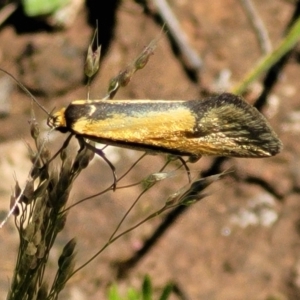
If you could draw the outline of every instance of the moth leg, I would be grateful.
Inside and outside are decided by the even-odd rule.
[[[191,183],[191,173],[189,167],[187,165],[186,161],[180,156],[178,156],[177,159],[180,160],[180,161],[185,169],[187,173],[189,183]]]
[[[109,166],[113,174],[113,176],[114,182],[112,186],[114,192],[116,189],[117,181],[116,170],[114,166],[105,155],[105,154],[102,150],[95,147],[86,142],[83,138],[79,137],[77,137],[80,147],[79,151],[82,151],[84,147],[86,147],[91,150],[102,158]]]
[[[87,147],[88,143],[86,143],[84,139],[82,137],[76,136],[77,139],[80,147],[78,151],[78,153],[84,150],[85,147]],[[95,152],[94,149],[91,149],[91,150]]]
[[[62,146],[53,156],[46,164],[48,164],[54,160],[60,153],[62,150],[66,149],[69,144],[72,137],[73,137],[73,133],[71,133],[64,142]]]

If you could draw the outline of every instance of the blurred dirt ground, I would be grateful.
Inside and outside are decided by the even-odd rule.
[[[300,160],[299,156],[300,104],[298,97],[300,86],[299,54],[296,49],[287,64],[263,111],[284,143],[284,150],[276,157],[265,159],[229,159],[222,166],[222,171],[232,167],[235,172],[209,188],[209,196],[187,209],[139,263],[119,283],[120,287],[140,286],[144,274],[149,274],[158,289],[170,281],[175,282],[189,299],[224,300],[300,299]],[[238,0],[209,1],[178,0],[169,2],[191,44],[204,61],[198,83],[190,79],[165,36],[160,39],[158,46],[145,69],[138,72],[129,85],[117,94],[116,99],[198,99],[208,90],[215,90],[218,75],[230,72],[231,76],[226,87],[229,91],[252,68],[262,55],[258,41]],[[36,95],[39,101],[49,110],[62,107],[75,99],[86,99],[86,88],[83,82],[83,65],[85,52],[94,30],[87,22],[88,12],[83,8],[68,29],[57,31],[24,31],[10,22],[0,29],[0,66],[13,74]],[[141,190],[140,186],[108,193],[95,199],[87,201],[71,210],[65,229],[59,236],[49,263],[54,270],[63,245],[76,235],[78,241],[77,256],[78,266],[90,258],[106,241]],[[100,27],[100,36],[105,42],[100,71],[92,86],[92,98],[101,98],[105,93],[108,81],[137,56],[144,46],[159,35],[161,28],[151,17],[143,14],[140,6],[132,1],[122,1],[116,10],[114,27]],[[6,215],[15,176],[22,183],[26,178],[30,165],[24,140],[31,142],[29,135],[30,101],[16,86],[0,75],[0,100],[7,99],[10,108],[0,120],[0,170],[1,174],[0,193],[1,220]],[[116,279],[115,262],[127,259],[138,250],[164,217],[160,216],[114,243],[96,259],[71,279],[60,299],[103,299],[108,285]],[[254,0],[254,4],[267,29],[273,46],[278,44],[295,9],[295,1],[271,0]],[[178,171],[173,178],[160,185],[143,198],[128,218],[124,227],[136,222],[162,206],[167,196],[188,182],[183,171]],[[17,253],[18,237],[12,218],[1,231],[0,256],[0,297],[4,298],[8,290]],[[108,186],[112,179],[110,169],[99,159],[95,159],[75,183],[71,201],[75,202]],[[158,170],[164,164],[164,155],[147,156],[125,179],[126,184],[135,182]],[[106,153],[121,175],[139,156],[139,152],[109,147]],[[193,175],[210,168],[213,158],[203,158],[191,167]],[[64,139],[60,133],[51,134],[50,148],[57,149]],[[34,108],[42,130],[47,131],[45,116],[39,109]],[[256,82],[248,99],[253,102],[261,87]],[[109,14],[104,11],[99,24],[109,24]],[[111,41],[106,38],[109,29],[113,32]]]

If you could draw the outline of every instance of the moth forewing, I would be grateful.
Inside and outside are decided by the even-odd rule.
[[[205,155],[231,156],[238,157],[266,157],[275,155],[281,151],[282,147],[282,143],[265,118],[257,109],[246,102],[241,97],[226,93],[215,97],[209,98],[200,103],[196,103],[192,109],[200,113],[195,132],[198,132],[199,143],[206,146]],[[194,105],[191,101],[189,105]]]
[[[244,157],[265,157],[275,155],[281,150],[282,144],[266,120],[256,109],[239,97],[232,94],[225,93],[215,97],[211,97],[203,100],[178,101],[152,100],[75,100],[66,108],[53,115],[50,125],[58,130],[65,132],[69,131],[78,136],[102,143],[141,150],[149,150],[159,152],[163,152],[180,155],[197,156],[206,155]]]

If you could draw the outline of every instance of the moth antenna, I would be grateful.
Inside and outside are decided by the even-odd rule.
[[[0,68],[0,72],[1,71],[7,75],[16,82],[19,87],[37,104],[39,108],[40,108],[47,114],[49,118],[52,117],[50,113],[41,105],[29,90],[16,78],[10,73],[2,68]]]
[[[0,223],[0,229],[4,228],[3,227],[14,212],[16,208],[20,202],[20,200],[23,195],[28,183],[30,182],[32,172],[40,158],[42,152],[50,133],[54,130],[53,129],[48,132],[47,137],[42,140],[42,143],[39,149],[35,159],[29,172],[23,189],[21,191],[7,215]],[[0,66],[0,71],[1,71],[7,75],[16,82],[19,87],[42,109],[48,116],[48,118],[52,117],[52,115],[40,104],[29,90],[16,78],[10,73],[2,68]]]

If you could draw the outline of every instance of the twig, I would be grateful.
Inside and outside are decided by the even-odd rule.
[[[11,3],[9,4],[8,4],[1,9],[0,14],[0,26],[6,21],[17,8],[19,6],[15,3]]]
[[[174,40],[179,49],[188,69],[195,71],[199,71],[203,65],[202,61],[199,56],[196,52],[189,44],[188,39],[185,33],[181,28],[179,23],[176,17],[173,13],[167,2],[164,0],[153,0],[153,3],[163,21],[166,25],[170,34]]]
[[[293,23],[283,40],[280,43],[272,52],[264,56],[248,73],[244,78],[242,82],[232,89],[233,94],[242,94],[250,84],[260,76],[264,72],[269,70],[279,61],[286,55],[290,52],[292,48],[296,45],[299,40],[300,36],[300,16]]]
[[[292,50],[290,50],[276,63],[271,67],[267,73],[263,82],[264,89],[263,90],[261,94],[258,98],[254,105],[257,109],[261,110],[262,108],[265,104],[267,100],[267,98],[270,92],[277,82],[280,75],[287,63],[291,53],[292,53]],[[294,26],[298,19],[300,20],[300,1],[297,1],[297,3],[295,3],[295,9],[290,21],[285,30],[286,34],[288,33],[290,29]]]
[[[251,0],[240,0],[241,5],[242,5],[249,20],[256,33],[257,38],[260,46],[263,53],[264,54],[270,53],[272,51],[272,47],[268,33],[265,27],[263,22],[259,16]]]

